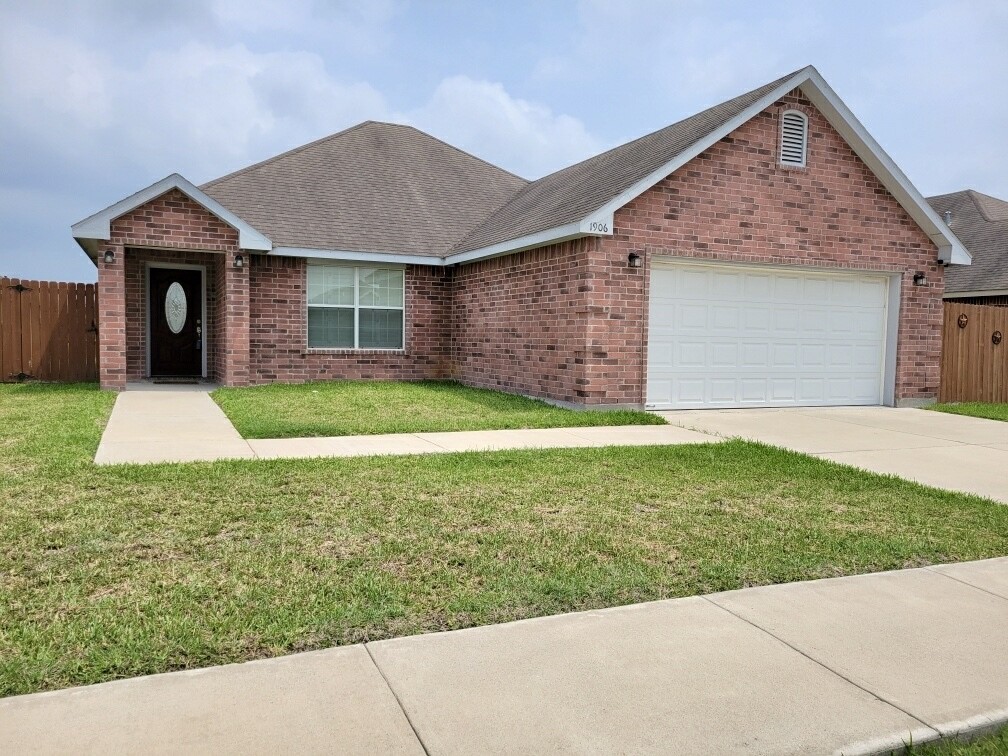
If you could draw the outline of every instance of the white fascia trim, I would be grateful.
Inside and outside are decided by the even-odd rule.
[[[760,113],[787,93],[798,87],[809,78],[809,72],[815,70],[810,66],[798,73],[714,131],[679,154],[670,161],[640,180],[605,204],[598,212],[613,213],[661,181]]]
[[[829,86],[813,66],[808,66],[774,89],[741,113],[614,198],[599,209],[597,213],[612,214],[699,155],[764,110],[793,89],[800,88],[880,180],[883,184],[939,248],[939,255],[942,262],[967,265],[971,263],[971,256],[920,193]]]
[[[1004,296],[1008,296],[1008,289],[1002,289],[998,290],[957,291],[946,291],[943,295],[943,299],[958,298],[985,297]]]
[[[591,222],[587,219],[562,226],[546,230],[489,246],[469,251],[447,255],[443,260],[446,265],[464,263],[482,259],[506,255],[541,246],[557,243],[582,236],[593,235],[597,236],[612,235],[612,214],[606,219],[601,213],[594,213],[590,216]],[[608,227],[608,232],[588,231],[590,222],[601,223]]]
[[[71,229],[74,237],[79,243],[83,240],[108,240],[111,235],[111,221],[173,189],[177,189],[239,232],[239,248],[254,251],[269,251],[274,247],[270,240],[198,188],[178,173],[174,173],[161,180],[106,208],[91,216],[72,225]]]
[[[809,99],[848,143],[913,219],[939,248],[939,259],[946,264],[971,265],[972,257],[965,247],[886,152],[874,139],[818,72],[810,66],[809,81],[801,87]]]
[[[279,256],[340,261],[369,262],[408,265],[424,265],[440,267],[444,265],[444,258],[436,256],[413,255],[393,253],[357,251],[325,250],[292,247],[275,247],[270,254],[274,256]]]

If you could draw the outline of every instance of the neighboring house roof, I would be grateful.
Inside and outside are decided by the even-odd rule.
[[[448,265],[499,255],[587,235],[612,236],[614,212],[668,176],[791,91],[799,88],[839,133],[938,248],[941,260],[969,264],[967,250],[811,65],[677,123],[531,183],[410,127],[369,121],[203,185],[199,190],[203,198],[212,198],[273,242],[272,254]],[[107,226],[121,202],[95,215]]]
[[[502,207],[453,247],[452,252],[466,252],[582,220],[650,174],[668,163],[689,147],[738,115],[799,72],[795,72],[666,127],[534,181],[522,188]]]
[[[971,190],[966,190],[927,198],[929,202],[939,214],[951,211],[951,228],[962,241],[974,259],[970,266],[952,265],[946,269],[945,295],[960,294],[1002,293],[1008,291],[1008,202]]]
[[[313,249],[395,253],[438,257],[446,253],[455,242],[526,185],[527,181],[410,126],[369,121],[202,185],[202,190],[267,234],[277,246]]]

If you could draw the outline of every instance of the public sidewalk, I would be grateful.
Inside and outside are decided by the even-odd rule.
[[[1008,720],[1008,558],[757,588],[370,643],[243,664],[162,675],[0,700],[0,753],[277,753],[471,754],[495,753],[874,754],[959,733],[977,734]]]
[[[620,426],[371,435],[333,437],[244,440],[210,395],[207,386],[181,386],[161,387],[143,385],[119,394],[95,456],[96,464],[179,462],[230,459],[270,459],[442,453],[534,448],[563,448],[720,442],[718,437],[672,425]]]

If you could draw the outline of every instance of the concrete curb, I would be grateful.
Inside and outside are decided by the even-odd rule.
[[[932,726],[875,738],[850,745],[836,751],[834,756],[887,756],[891,754],[908,753],[911,748],[926,744],[933,744],[948,741],[971,742],[993,733],[1008,725],[1008,709],[1000,709],[975,715],[967,719],[948,722]]]

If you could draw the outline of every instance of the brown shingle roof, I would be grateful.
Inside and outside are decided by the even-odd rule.
[[[971,190],[966,190],[928,198],[928,202],[941,216],[947,211],[952,211],[951,230],[963,243],[973,258],[971,266],[951,265],[946,269],[946,292],[965,292],[999,290],[1008,289],[1008,202]]]
[[[519,190],[515,196],[453,247],[453,253],[470,251],[579,221],[672,160],[691,146],[732,119],[799,72],[797,71],[758,88],[703,111],[669,126],[532,182]]]
[[[267,236],[278,246],[439,256],[518,191],[527,181],[409,126],[369,121],[202,185],[202,190]]]

